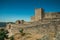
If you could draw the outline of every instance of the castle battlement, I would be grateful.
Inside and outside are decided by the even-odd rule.
[[[54,19],[54,18],[58,19],[59,18],[60,20],[60,12],[44,12],[43,8],[37,8],[39,9],[35,9],[35,15],[31,17],[31,22],[37,21],[45,19]]]

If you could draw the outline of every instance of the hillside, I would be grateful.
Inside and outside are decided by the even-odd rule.
[[[13,24],[13,22],[0,22],[0,27],[7,27],[5,26],[9,23]]]

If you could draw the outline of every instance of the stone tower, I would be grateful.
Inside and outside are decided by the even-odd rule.
[[[43,14],[43,9],[41,8],[37,8],[39,9],[35,9],[35,21],[37,21],[42,20],[44,15]]]
[[[44,10],[42,8],[38,8],[36,9],[35,10],[35,15],[31,17],[31,22],[42,20],[44,16]]]

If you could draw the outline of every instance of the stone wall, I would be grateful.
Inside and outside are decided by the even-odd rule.
[[[38,21],[42,19],[44,14],[43,15],[44,12],[42,8],[36,8],[35,10],[35,14],[36,15],[32,16],[31,21]]]
[[[37,8],[39,9],[35,9],[35,15],[31,17],[31,22],[38,21],[40,21],[44,19],[60,19],[60,12],[43,12],[45,11],[41,8]]]

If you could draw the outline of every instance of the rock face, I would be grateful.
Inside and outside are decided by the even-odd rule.
[[[17,40],[59,40],[60,36],[59,37],[60,33],[60,15],[59,17],[60,13],[58,12],[54,13],[56,12],[52,13],[44,14],[42,7],[41,9],[35,9],[35,17],[34,15],[31,19],[31,22],[20,21],[16,21],[16,23],[14,24],[7,24],[7,27],[6,28],[9,32],[9,37],[13,35],[14,35],[14,39]],[[23,35],[22,37],[21,34],[19,30],[22,29],[23,29],[23,33],[25,33],[24,37]],[[58,38],[57,39],[57,37],[58,37]]]

